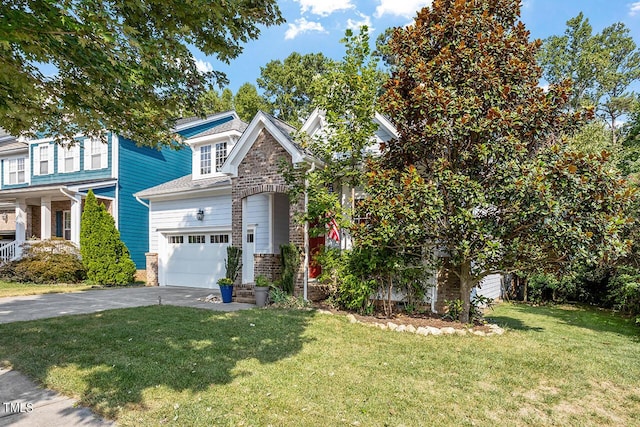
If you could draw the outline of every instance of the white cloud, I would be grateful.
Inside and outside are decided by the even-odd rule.
[[[355,7],[351,1],[352,0],[295,0],[301,5],[301,13],[305,14],[308,10],[313,14],[323,16],[327,16],[337,11],[351,9]]]
[[[310,22],[303,18],[295,20],[295,24],[288,24],[289,28],[285,33],[285,40],[293,39],[300,34],[313,31],[322,32],[326,33],[327,32],[322,25],[318,22]]]
[[[633,2],[629,7],[629,14],[630,16],[634,16],[640,12],[640,2]]]
[[[196,59],[195,63],[196,67],[199,72],[204,73],[213,71],[213,67],[211,63],[202,60]]]
[[[431,6],[433,0],[379,0],[379,4],[376,8],[375,16],[378,18],[386,14],[409,18],[413,18],[418,10],[420,10],[426,6]]]
[[[347,19],[347,27],[355,32],[358,32],[361,26],[366,25],[368,28],[368,32],[370,33],[374,31],[374,29],[372,26],[370,17],[364,14],[358,13],[358,14],[361,19],[356,21],[357,20]]]

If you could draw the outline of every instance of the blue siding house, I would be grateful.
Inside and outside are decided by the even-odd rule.
[[[192,150],[188,147],[178,150],[169,148],[155,149],[139,146],[133,141],[110,132],[106,133],[106,144],[98,139],[78,137],[74,146],[55,145],[53,138],[32,139],[15,138],[0,132],[0,210],[7,213],[6,217],[11,219],[12,236],[7,240],[7,230],[3,230],[4,244],[0,245],[0,257],[5,259],[19,254],[19,243],[32,239],[64,238],[79,244],[80,236],[80,222],[84,200],[88,191],[92,190],[98,199],[113,216],[122,239],[127,246],[138,269],[145,269],[145,254],[148,250],[149,232],[148,208],[136,199],[134,193],[190,173],[192,168]],[[235,112],[226,112],[210,116],[205,119],[192,118],[178,121],[175,131],[185,138],[211,129],[238,118]]]

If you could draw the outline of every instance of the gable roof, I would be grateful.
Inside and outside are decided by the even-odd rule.
[[[229,121],[217,126],[199,133],[192,135],[190,139],[221,134],[234,131],[240,134],[247,128],[248,124],[240,119],[239,118],[235,118]]]
[[[327,123],[325,119],[325,112],[318,108],[314,109],[301,128],[301,132],[306,132],[309,136],[313,136],[327,126]],[[378,125],[378,129],[375,134],[383,141],[393,139],[397,139],[399,135],[395,127],[388,118],[377,112],[376,112],[372,121]]]
[[[321,162],[303,149],[300,145],[296,143],[293,136],[297,132],[295,128],[282,121],[277,119],[266,113],[259,111],[248,126],[232,150],[229,154],[227,159],[222,167],[221,172],[235,176],[238,174],[238,167],[253,145],[260,133],[265,130],[270,133],[283,148],[291,155],[293,165],[305,162],[312,163],[312,162],[319,163]]]

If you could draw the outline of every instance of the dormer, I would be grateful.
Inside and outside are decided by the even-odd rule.
[[[218,126],[192,136],[185,141],[192,150],[192,176],[194,180],[212,177],[222,175],[220,171],[229,154],[247,127],[246,123],[236,117],[234,119]]]

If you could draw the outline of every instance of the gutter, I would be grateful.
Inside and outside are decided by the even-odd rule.
[[[135,199],[141,204],[147,208],[150,209],[150,208],[149,204],[143,201],[138,197],[140,196],[134,195]]]
[[[80,203],[81,202],[81,198],[80,200],[74,195],[67,193],[67,191],[64,187],[60,187],[59,189],[61,193],[73,201]]]

